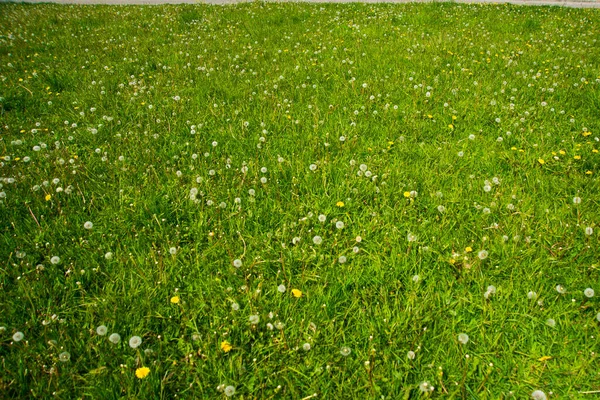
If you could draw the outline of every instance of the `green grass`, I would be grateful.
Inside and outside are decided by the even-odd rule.
[[[600,291],[599,255],[600,11],[595,10],[499,5],[413,4],[394,5],[254,4],[231,6],[108,7],[0,4],[0,201],[0,390],[4,398],[218,398],[224,386],[234,386],[236,398],[298,399],[387,398],[529,398],[534,390],[543,390],[549,398],[580,398],[600,389],[598,297],[584,297],[586,287]],[[150,368],[148,376],[139,380],[134,373],[142,366]],[[133,335],[143,338],[137,350],[127,344]],[[436,388],[423,394],[419,387],[425,381]],[[109,342],[111,332],[122,336],[119,344]],[[471,338],[465,345],[457,340],[462,332]],[[100,325],[107,326],[107,336],[95,333]],[[233,348],[226,353],[221,347],[226,340]]]

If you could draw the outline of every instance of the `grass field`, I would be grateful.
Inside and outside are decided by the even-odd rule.
[[[600,291],[600,154],[600,10],[440,4],[370,5],[250,4],[231,6],[102,7],[0,4],[0,311],[0,398],[116,399],[193,398],[339,399],[464,398],[592,398],[600,389],[600,303],[593,290]]]

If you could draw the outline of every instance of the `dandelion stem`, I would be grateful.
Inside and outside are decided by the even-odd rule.
[[[29,206],[28,207],[29,212],[35,221],[38,227],[41,229],[41,226],[38,220],[34,214]]]

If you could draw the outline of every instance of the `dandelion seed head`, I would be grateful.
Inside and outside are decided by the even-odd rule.
[[[59,354],[59,360],[62,362],[68,362],[70,359],[70,353],[65,351]]]
[[[531,397],[534,400],[547,400],[547,396],[546,395],[543,391],[539,390],[534,390],[536,391],[532,392]]]
[[[13,334],[12,338],[14,342],[19,342],[24,338],[24,334],[20,331]]]
[[[107,334],[107,327],[105,325],[101,325],[96,328],[96,332],[99,336],[103,336]]]
[[[340,354],[345,357],[346,357],[351,354],[351,349],[349,347],[345,346],[340,349]]]
[[[591,288],[587,288],[584,290],[584,294],[587,298],[591,298],[594,297],[595,293],[595,291]]]
[[[138,336],[134,336],[130,338],[129,342],[129,346],[134,349],[139,347],[141,345],[142,341],[141,337]]]
[[[117,333],[112,333],[109,337],[109,341],[113,343],[114,344],[118,344],[120,342],[121,338],[119,334]]]
[[[466,334],[464,333],[462,333],[458,335],[458,341],[462,344],[467,344],[469,340],[469,336]]]

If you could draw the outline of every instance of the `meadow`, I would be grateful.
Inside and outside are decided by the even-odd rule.
[[[235,398],[296,399],[521,398],[591,398],[600,392],[600,301],[599,226],[600,220],[600,10],[500,5],[417,4],[282,4],[257,2],[230,6],[77,6],[0,4],[0,397],[74,399]]]

